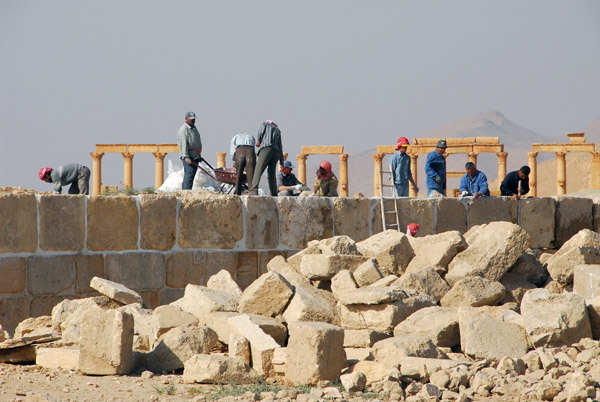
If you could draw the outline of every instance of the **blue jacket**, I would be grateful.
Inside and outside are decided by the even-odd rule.
[[[490,196],[490,192],[488,187],[486,175],[482,172],[478,170],[475,170],[475,174],[472,180],[468,173],[462,177],[459,188],[460,192],[467,191],[470,195],[474,195],[480,192],[485,196]]]
[[[425,167],[425,171],[427,178],[426,183],[428,189],[433,189],[442,192],[445,190],[446,184],[446,168],[445,159],[434,149],[427,157]],[[436,180],[441,178],[441,182],[439,184]]]
[[[398,150],[390,159],[392,174],[393,172],[394,182],[396,184],[406,186],[409,181],[414,183],[411,170],[411,157],[407,154],[401,154]]]

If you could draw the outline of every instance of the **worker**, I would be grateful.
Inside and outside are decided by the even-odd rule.
[[[415,223],[410,223],[407,227],[406,236],[413,237],[416,235],[419,229],[419,225]]]
[[[502,196],[511,196],[518,200],[524,195],[529,192],[529,180],[530,168],[527,166],[523,166],[517,171],[513,171],[507,174],[501,184],[500,188]]]
[[[327,161],[323,161],[320,165],[319,169],[317,170],[316,175],[313,193],[320,196],[337,197],[338,195],[337,189],[338,183],[337,177],[335,175],[332,171],[331,163]]]
[[[256,163],[256,155],[254,150],[256,139],[245,131],[233,137],[231,141],[230,154],[234,164],[234,168],[236,168],[236,194],[241,196],[244,185],[247,182],[250,186],[253,179],[253,175]],[[246,173],[244,174],[244,169]]]
[[[397,197],[407,197],[409,194],[409,182],[412,184],[417,194],[419,190],[413,178],[411,170],[411,157],[406,152],[409,145],[409,140],[405,137],[400,137],[397,142],[396,151],[390,160],[394,186],[394,189]]]
[[[286,160],[280,167],[280,171],[277,176],[278,196],[298,196],[304,187],[303,183],[300,182],[292,171],[293,170],[293,166],[291,162]]]
[[[474,200],[482,196],[490,196],[490,192],[488,187],[486,174],[478,170],[473,162],[467,162],[465,166],[466,174],[461,179],[459,190],[461,193],[461,197],[472,196]]]
[[[40,169],[39,174],[39,178],[45,182],[54,184],[54,194],[61,194],[62,190],[62,186],[71,185],[68,190],[68,194],[78,194],[89,195],[89,185],[90,171],[88,167],[74,163],[70,163],[59,167],[55,169],[48,167]]]
[[[446,195],[446,164],[443,155],[446,152],[447,144],[445,140],[439,140],[434,151],[431,152],[427,157],[425,168],[425,172],[427,177],[427,189],[428,187],[427,197],[438,198]]]
[[[251,194],[257,194],[261,177],[266,168],[267,168],[269,189],[272,196],[278,196],[276,174],[276,170],[278,161],[283,166],[284,160],[281,138],[281,132],[276,123],[270,120],[263,122],[259,130],[257,138],[256,146],[259,147],[258,154],[258,158],[255,171],[252,182]]]
[[[180,128],[177,135],[177,139],[180,152],[180,157],[183,163],[184,171],[184,176],[182,184],[182,190],[192,190],[194,180],[198,165],[202,159],[201,156],[202,148],[201,137],[195,125],[196,116],[195,113],[190,111],[185,114],[185,122]]]

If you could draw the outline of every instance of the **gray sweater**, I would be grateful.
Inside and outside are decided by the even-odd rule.
[[[61,194],[62,186],[68,185],[72,183],[77,180],[80,172],[83,167],[82,165],[72,163],[64,165],[52,170],[50,174],[52,182],[54,186],[54,191]]]
[[[201,149],[202,147],[201,138],[199,132],[195,126],[191,127],[186,123],[184,123],[179,130],[177,135],[178,145],[180,149],[180,158],[183,159],[189,157],[192,159],[197,159],[201,154],[195,149]]]

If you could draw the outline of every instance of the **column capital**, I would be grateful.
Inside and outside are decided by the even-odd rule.
[[[407,154],[412,158],[410,159],[417,160],[419,156],[419,154],[418,153],[414,153],[407,151]]]
[[[506,152],[497,152],[496,154],[500,160],[506,160],[506,159],[508,155],[508,153]]]
[[[166,152],[153,152],[152,154],[154,155],[157,160],[164,160],[164,159],[167,154]]]
[[[126,160],[132,160],[135,154],[133,153],[127,152],[123,152],[121,153]]]
[[[385,155],[386,154],[380,153],[375,153],[371,155],[375,161],[380,162],[382,161]]]
[[[470,152],[466,154],[470,157],[477,157],[479,154],[479,152]]]
[[[532,158],[536,158],[538,156],[538,152],[528,152],[527,155],[528,153],[528,157]]]
[[[595,162],[600,162],[600,152],[591,152],[592,156],[592,160]]]
[[[347,154],[340,154],[340,156],[339,157],[341,162],[347,162],[347,161],[349,157],[349,155]]]
[[[307,154],[305,154],[301,153],[303,154],[298,154],[297,157],[296,157],[298,161],[306,161],[309,155]]]
[[[558,151],[560,152],[555,152],[556,157],[561,159],[565,158],[566,154],[566,152],[562,151]]]
[[[92,155],[93,160],[99,160],[103,157],[104,153],[102,152],[90,152],[91,157]]]

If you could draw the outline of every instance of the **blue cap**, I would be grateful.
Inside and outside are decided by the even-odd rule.
[[[293,166],[291,162],[287,160],[283,162],[283,167],[286,168],[293,168]]]
[[[186,113],[185,118],[192,120],[195,120],[196,118],[196,116],[194,112],[190,111]]]

